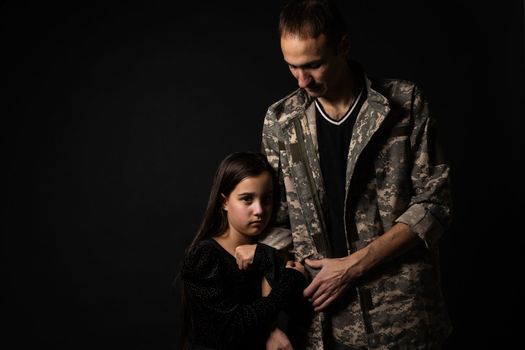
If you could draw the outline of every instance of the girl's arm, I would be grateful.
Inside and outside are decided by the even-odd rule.
[[[269,330],[275,320],[279,310],[284,308],[292,299],[300,296],[306,284],[304,277],[292,269],[283,270],[280,280],[273,287],[270,293],[265,297],[259,298],[248,304],[241,304],[225,292],[224,275],[228,271],[222,271],[220,252],[211,244],[201,244],[188,255],[183,266],[182,275],[186,290],[191,300],[194,317],[200,320],[196,324],[208,330],[206,335],[212,338],[220,344],[235,344],[241,334],[245,337],[251,334],[257,335]]]

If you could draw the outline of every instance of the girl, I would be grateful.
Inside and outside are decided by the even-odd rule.
[[[285,265],[277,256],[276,250],[264,244],[255,244],[257,238],[265,229],[273,217],[275,190],[273,183],[273,170],[263,155],[249,152],[231,154],[222,161],[216,173],[202,224],[186,253],[181,272],[183,288],[185,315],[184,326],[189,328],[183,332],[183,340],[192,349],[264,349],[267,338],[273,328],[279,311],[285,309],[293,300],[302,298],[302,291],[306,285],[304,267],[299,263],[289,262]],[[263,298],[262,282],[271,284],[271,291]]]

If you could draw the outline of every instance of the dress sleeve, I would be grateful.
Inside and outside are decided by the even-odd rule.
[[[276,326],[286,333],[290,337],[294,337],[294,342],[297,342],[301,339],[296,339],[296,333],[308,329],[309,320],[311,319],[311,305],[304,298],[300,291],[297,296],[288,302],[286,306],[278,314],[276,318]],[[286,268],[284,262],[278,255],[278,251],[272,247],[262,243],[258,243],[255,251],[254,260],[252,265],[264,275],[272,288],[278,288],[279,284],[288,282],[287,281],[289,271],[293,271],[300,275],[300,273],[292,269]],[[301,286],[301,291],[307,287],[303,276],[303,283]],[[306,339],[306,333],[303,338]]]
[[[270,246],[263,243],[259,242],[256,247],[254,258],[252,266],[262,273],[266,278],[272,288],[276,285],[281,281],[283,277],[283,273],[286,269],[285,267],[285,263],[278,255],[278,251],[274,248]]]
[[[220,343],[234,344],[241,334],[257,334],[269,328],[274,321],[279,310],[285,307],[287,303],[301,292],[305,282],[304,277],[298,272],[292,269],[286,269],[283,273],[281,280],[275,286],[267,297],[261,297],[247,304],[241,304],[225,291],[224,281],[225,267],[221,262],[221,258],[216,248],[210,245],[200,245],[186,256],[182,270],[182,277],[184,281],[184,286],[193,308],[198,309],[198,314],[205,315],[207,322],[214,325],[214,333],[220,335]]]

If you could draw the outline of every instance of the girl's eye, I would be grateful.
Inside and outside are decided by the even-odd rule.
[[[252,198],[250,197],[243,197],[242,196],[241,201],[247,202],[251,202],[252,200]]]

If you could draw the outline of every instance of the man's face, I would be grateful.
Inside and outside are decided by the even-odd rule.
[[[341,75],[341,65],[346,64],[346,56],[344,50],[338,50],[339,54],[330,44],[324,33],[316,38],[301,38],[292,34],[284,34],[281,38],[281,48],[283,53],[283,57],[289,68],[293,76],[297,79],[299,87],[304,89],[313,98],[330,96],[332,87],[337,86],[339,82],[343,77]]]

